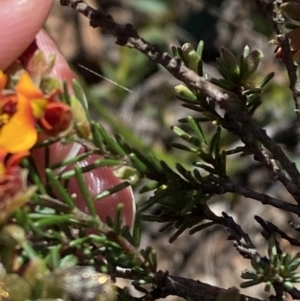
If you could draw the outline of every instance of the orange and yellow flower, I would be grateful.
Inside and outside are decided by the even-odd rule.
[[[29,154],[29,152],[25,152],[12,155],[9,157],[5,149],[0,149],[0,204],[4,203],[5,199],[13,197],[17,191],[25,190],[27,186],[26,181],[26,177],[21,176],[22,172],[22,168],[19,165],[22,159]]]
[[[28,171],[20,166],[21,160],[30,153],[30,149],[34,146],[38,139],[38,131],[40,130],[48,135],[56,135],[67,130],[70,126],[72,119],[71,108],[67,105],[58,101],[55,97],[60,93],[59,89],[51,89],[51,93],[44,93],[43,90],[36,86],[27,71],[22,72],[15,86],[12,85],[13,79],[0,70],[0,225],[4,222],[15,210],[23,205],[30,199],[36,188],[33,186],[27,188],[27,177]]]
[[[27,187],[27,171],[19,166],[20,163],[23,158],[28,155],[29,152],[26,152],[10,155],[9,157],[6,150],[2,148],[0,151],[0,225],[17,209],[24,205],[31,197],[36,190],[36,186]]]
[[[0,70],[0,148],[6,149],[8,153],[14,154],[26,151],[32,148],[37,141],[38,137],[37,123],[47,134],[56,135],[66,130],[71,124],[72,116],[70,107],[63,103],[56,101],[55,97],[58,91],[54,91],[48,95],[44,95],[42,90],[35,86],[30,76],[27,72],[23,72],[18,82],[15,87],[15,91],[11,91],[4,93],[4,88],[7,82],[7,76]]]

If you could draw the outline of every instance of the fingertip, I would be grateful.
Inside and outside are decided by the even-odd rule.
[[[1,26],[0,35],[0,69],[5,69],[14,61],[18,58],[34,39],[35,36],[43,25],[50,11],[52,4],[52,0],[42,0],[44,1],[36,0],[2,0],[0,4],[0,28]]]

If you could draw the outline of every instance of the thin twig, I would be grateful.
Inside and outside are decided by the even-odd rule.
[[[116,43],[122,46],[126,46],[134,48],[144,54],[154,62],[163,66],[176,78],[184,82],[190,88],[194,91],[200,91],[210,97],[234,119],[238,121],[243,125],[244,129],[252,133],[259,142],[272,154],[273,158],[279,162],[282,167],[288,174],[292,180],[293,184],[300,187],[300,174],[293,162],[291,162],[282,150],[251,117],[244,112],[234,103],[235,95],[223,90],[219,87],[211,83],[188,68],[184,64],[180,59],[171,57],[170,55],[159,50],[158,48],[141,38],[133,27],[129,24],[123,26],[116,23],[111,17],[100,10],[93,9],[82,1],[76,0],[61,0],[61,4],[72,7],[75,10],[89,18],[91,26],[96,27],[100,27],[117,38]],[[300,189],[287,189],[299,203]],[[284,185],[286,186],[287,181],[284,181]],[[279,178],[280,181],[284,180]]]
[[[104,234],[113,241],[119,244],[122,248],[127,254],[132,254],[137,263],[141,266],[147,268],[146,266],[146,262],[144,258],[136,247],[131,244],[128,240],[117,233],[105,223],[99,220],[98,218],[97,220],[91,219],[90,215],[87,214],[80,210],[76,208],[73,208],[72,214],[76,220],[87,223],[88,224],[93,224],[93,227],[99,231]]]
[[[160,289],[161,294],[160,298],[164,298],[171,295],[175,295],[183,298],[192,300],[197,301],[213,301],[217,300],[218,296],[226,292],[227,290],[207,284],[201,282],[196,280],[188,279],[176,276],[171,276],[167,274],[162,272],[158,272],[155,276],[154,281],[155,286]],[[262,300],[240,294],[240,301],[246,301],[244,300],[255,301],[260,301]]]
[[[299,185],[291,181],[278,166],[275,160],[268,155],[266,151],[262,149],[262,147],[258,145],[256,140],[252,132],[242,123],[238,122],[236,118],[231,118],[227,113],[221,121],[224,128],[240,137],[241,139],[247,147],[248,151],[252,153],[257,161],[261,162],[265,166],[271,171],[275,178],[279,180],[283,184],[287,190],[294,198],[297,203],[300,204],[300,189]]]
[[[239,253],[245,258],[252,259],[258,262],[262,262],[263,260],[262,256],[259,254],[256,248],[252,242],[248,234],[244,232],[240,225],[237,224],[232,217],[227,214],[228,213],[222,212],[223,217],[218,218],[218,223],[226,228],[229,233],[229,239],[234,241],[234,245]]]
[[[300,137],[300,80],[297,71],[297,65],[293,59],[293,55],[289,40],[289,39],[286,33],[285,22],[284,18],[281,13],[279,7],[283,0],[261,0],[268,14],[272,20],[273,26],[276,34],[277,40],[281,49],[283,56],[282,60],[285,65],[289,79],[290,83],[290,87],[293,97],[295,106],[295,110],[297,118],[298,123],[297,124],[298,137]]]
[[[190,299],[196,301],[216,301],[219,296],[224,293],[228,291],[228,290],[207,284],[197,280],[170,275],[168,272],[158,271],[153,276],[153,283],[154,289],[146,294],[141,300],[153,301],[158,299],[165,298],[172,295],[181,297],[185,299]],[[141,275],[137,272],[127,269],[121,269],[117,268],[115,277],[120,278],[127,279],[136,280],[140,279]],[[240,301],[264,301],[259,299],[258,299],[240,294]]]
[[[269,229],[267,230],[273,233],[278,233],[281,237],[282,238],[288,241],[291,245],[300,247],[300,241],[297,239],[291,237],[281,230],[271,222],[265,221],[260,217],[258,216],[253,217],[257,220],[264,229]]]
[[[257,192],[249,188],[234,184],[229,178],[218,178],[214,176],[210,175],[210,180],[211,180],[219,185],[204,185],[202,188],[203,192],[207,193],[222,194],[230,192],[238,194],[243,196],[260,202],[265,205],[269,205],[282,210],[290,212],[296,214],[300,217],[300,206],[296,205],[280,200],[263,193]]]

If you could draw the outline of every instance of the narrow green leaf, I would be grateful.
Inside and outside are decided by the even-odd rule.
[[[77,163],[78,162],[83,160],[92,154],[93,154],[93,151],[87,151],[82,154],[80,154],[74,157],[74,158],[63,160],[61,161],[50,165],[49,168],[54,169],[60,168],[66,166]]]
[[[250,49],[248,45],[246,45],[243,50],[243,58],[245,58],[249,55],[250,51]]]
[[[141,192],[141,194],[145,192],[148,192],[154,190],[158,188],[159,184],[158,182],[152,182],[150,183],[149,183],[141,188],[139,191],[140,194]]]
[[[180,128],[177,126],[172,126],[171,129],[174,133],[186,141],[190,142],[189,141],[191,140],[192,136],[185,131]]]
[[[132,234],[134,245],[135,247],[139,247],[140,245],[142,235],[141,222],[141,217],[139,212],[135,215],[135,219],[133,227],[133,234]]]
[[[98,122],[95,126],[102,138],[102,139],[113,152],[118,155],[122,157],[126,156],[126,154],[120,145],[113,139],[111,137],[106,131],[103,126],[99,123]]]
[[[77,165],[76,164],[74,169],[75,171],[75,176],[77,180],[77,183],[79,187],[82,194],[83,200],[84,200],[91,215],[94,218],[98,216],[96,210],[94,202],[90,194],[86,183],[83,177],[82,171],[80,167]]]
[[[86,100],[85,95],[81,85],[80,84],[77,79],[74,78],[72,81],[72,84],[74,92],[75,97],[79,100],[85,112],[85,114],[89,119],[89,120],[91,119],[89,115],[89,111],[87,105],[87,98]]]
[[[210,143],[209,148],[210,153],[218,154],[220,151],[220,146],[221,132],[221,128],[219,125],[216,130],[216,132],[212,138]]]
[[[155,272],[157,271],[157,255],[155,250],[153,249],[152,249],[150,254],[149,257],[149,263],[150,261],[152,271]]]
[[[170,46],[173,56],[178,57],[179,57],[178,50],[177,49],[179,48],[174,45],[172,45]]]
[[[194,179],[191,172],[186,170],[180,163],[176,163],[176,168],[181,175],[187,180],[191,183],[195,182],[194,181]]]
[[[186,229],[186,227],[187,226],[183,225],[170,237],[169,242],[169,243],[173,243]]]
[[[175,86],[175,90],[178,95],[179,96],[180,96],[182,100],[186,100],[187,101],[192,102],[192,103],[197,101],[197,97],[189,88],[184,85],[180,84]]]
[[[72,217],[70,214],[65,214],[67,215],[53,215],[53,216],[41,219],[33,223],[34,226],[38,228],[45,227],[47,227],[55,225],[62,224],[70,222]]]
[[[105,197],[111,195],[120,191],[130,186],[130,183],[126,182],[122,182],[122,183],[116,185],[108,189],[102,191],[98,194],[93,197],[95,201],[100,201]]]
[[[240,286],[241,288],[245,288],[253,286],[259,284],[260,282],[259,280],[255,279],[256,280],[252,280],[241,283]]]
[[[183,54],[185,59],[185,63],[187,67],[195,72],[199,71],[198,70],[198,64],[201,59],[200,58],[198,54],[195,50],[191,43],[185,43],[182,47]]]
[[[133,166],[143,175],[144,174],[148,171],[148,169],[147,165],[143,162],[142,161],[140,158],[138,158],[136,154],[132,153],[128,155],[130,156],[129,157]]]
[[[99,150],[103,153],[105,153],[104,139],[103,138],[98,130],[98,123],[94,121],[91,121],[90,123],[92,136],[93,142],[95,145],[95,146],[99,148]]]
[[[61,245],[57,245],[50,248],[50,252],[49,254],[51,262],[51,265],[54,270],[58,268],[59,268],[60,264],[61,256],[60,258]]]
[[[189,116],[188,115],[187,120],[188,122],[194,132],[196,136],[200,142],[200,144],[204,144],[207,145],[207,142],[203,131],[200,124],[197,122],[196,121],[193,117]]]
[[[259,86],[260,88],[264,88],[273,78],[275,74],[275,72],[272,72],[268,74],[262,81]]]
[[[113,227],[114,232],[118,234],[120,233],[122,226],[122,212],[124,208],[124,204],[123,203],[119,203],[117,206],[116,210],[116,214]]]
[[[254,50],[245,58],[244,59],[242,69],[241,71],[242,75],[241,79],[243,83],[248,80],[251,75],[256,71],[263,57],[263,53],[261,52],[262,51]]]
[[[151,164],[151,167],[158,173],[159,173],[163,172],[162,165],[161,167],[161,162],[153,152],[149,152],[147,158]]]
[[[63,88],[62,97],[64,101],[67,105],[71,106],[70,95],[70,93],[68,89],[68,85],[66,81],[63,81]]]
[[[192,147],[177,143],[170,143],[170,146],[178,149],[193,153],[197,154],[198,152],[199,154],[199,149]]]
[[[215,224],[214,222],[206,222],[208,223],[204,223],[191,229],[189,232],[190,235],[192,235],[197,232],[201,231]]]
[[[197,46],[196,51],[201,60],[202,60],[202,56],[204,48],[204,42],[201,40],[200,40]]]
[[[40,176],[37,171],[36,165],[35,162],[32,157],[28,157],[30,158],[24,158],[22,161],[22,163],[23,167],[29,170],[29,177],[33,184],[37,186],[38,190],[41,194],[47,194],[45,185],[44,185]]]
[[[75,207],[75,203],[73,199],[63,185],[62,185],[60,181],[58,181],[55,175],[51,169],[47,168],[45,171],[48,178],[49,184],[50,182],[56,192],[61,196],[61,198],[69,207],[71,209]]]

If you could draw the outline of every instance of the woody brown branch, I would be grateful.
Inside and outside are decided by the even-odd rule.
[[[293,162],[291,162],[282,150],[250,116],[239,108],[235,103],[235,95],[223,90],[219,87],[211,83],[188,68],[184,64],[180,59],[172,57],[168,54],[161,51],[156,47],[140,37],[135,29],[129,24],[123,26],[118,24],[109,16],[104,13],[100,10],[96,10],[87,5],[83,1],[69,0],[61,0],[61,4],[69,6],[88,17],[92,27],[100,27],[110,34],[116,37],[118,45],[131,47],[146,55],[152,61],[161,65],[175,77],[185,83],[192,91],[205,93],[209,97],[213,99],[231,118],[241,124],[245,130],[251,132],[254,137],[267,149],[275,160],[280,163],[282,169],[286,171],[291,180],[283,173],[276,177],[282,182],[298,203],[300,203],[300,174]],[[164,276],[159,279],[159,273],[153,283],[162,289],[162,297],[170,295],[176,295],[185,298],[190,298],[194,300],[212,301],[217,299],[217,296],[226,290],[196,281],[175,276]],[[260,301],[259,299],[252,298],[247,296],[241,295],[241,300]],[[272,165],[267,162],[266,167],[271,166],[274,172]],[[265,156],[261,156],[262,163],[264,161]],[[244,141],[245,145],[249,142]]]
[[[267,13],[272,21],[273,27],[275,31],[276,35],[277,41],[282,51],[283,55],[282,61],[285,65],[289,79],[290,85],[290,89],[292,93],[294,102],[296,115],[298,123],[297,122],[298,139],[300,136],[300,81],[299,77],[297,73],[298,66],[293,59],[293,55],[289,39],[286,33],[285,23],[279,7],[283,0],[261,0],[262,5],[264,6]]]
[[[234,102],[235,95],[223,90],[219,87],[211,83],[188,68],[184,64],[180,59],[172,57],[168,54],[161,51],[156,47],[140,37],[135,29],[130,24],[120,25],[115,22],[112,17],[106,14],[100,10],[96,10],[86,4],[82,1],[74,0],[61,0],[61,4],[69,6],[81,13],[90,19],[90,23],[92,27],[100,27],[110,34],[117,38],[116,43],[122,46],[126,46],[134,48],[144,54],[154,62],[163,66],[176,78],[185,83],[188,87],[194,91],[200,91],[210,97],[235,120],[241,123],[245,129],[252,133],[255,137],[272,155],[273,159],[279,162],[282,167],[287,173],[292,181],[291,181],[283,174],[279,175],[273,172],[275,177],[279,179],[295,199],[298,204],[300,203],[300,174],[294,163],[290,161],[282,150],[253,119],[240,109]],[[271,165],[261,156],[266,166],[270,169]]]

